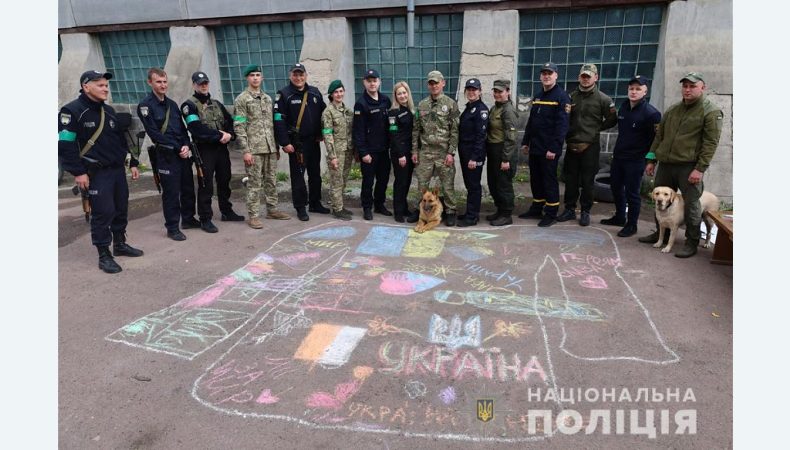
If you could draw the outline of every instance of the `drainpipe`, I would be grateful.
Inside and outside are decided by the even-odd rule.
[[[415,4],[414,0],[407,0],[407,47],[414,47],[414,18]]]

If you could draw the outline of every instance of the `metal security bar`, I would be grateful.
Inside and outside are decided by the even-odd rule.
[[[352,30],[354,54],[354,69],[356,92],[360,94],[365,91],[361,79],[366,69],[370,67],[379,71],[382,78],[381,92],[391,97],[392,87],[396,81],[406,80],[411,88],[415,104],[428,95],[427,86],[427,73],[433,70],[441,71],[447,82],[444,92],[453,98],[457,89],[463,36],[463,14],[439,14],[437,15],[419,15],[415,17],[414,47],[407,47],[407,24],[405,16],[374,18],[360,18],[352,20]]]
[[[223,26],[214,28],[223,97],[224,104],[232,105],[235,98],[246,88],[247,84],[243,76],[243,69],[250,64],[257,64],[261,66],[264,78],[262,89],[273,98],[278,90],[289,82],[288,68],[298,62],[304,38],[302,21],[282,22]]]
[[[665,9],[663,5],[642,6],[572,11],[566,10],[540,13],[524,12],[520,13],[520,29],[518,75],[518,94],[528,96],[540,89],[539,74],[541,64],[548,61],[556,63],[559,68],[558,83],[569,92],[577,87],[579,70],[583,63],[595,63],[599,70],[599,88],[614,99],[617,105],[627,97],[627,84],[631,77],[637,74],[652,78],[656,62],[662,20]]]
[[[148,69],[152,67],[163,68],[171,45],[168,29],[153,29],[149,30],[124,31],[100,33],[99,38],[106,68],[114,75],[111,84],[111,95],[114,103],[124,103],[137,104],[151,90],[146,82]]]

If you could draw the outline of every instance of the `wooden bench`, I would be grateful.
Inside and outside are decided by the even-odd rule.
[[[718,228],[714,250],[711,262],[712,264],[733,265],[733,225],[734,211],[716,211],[714,212],[706,212],[705,214],[714,221]]]

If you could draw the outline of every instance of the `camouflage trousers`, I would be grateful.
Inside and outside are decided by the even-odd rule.
[[[338,211],[342,210],[344,206],[343,201],[343,195],[348,178],[354,159],[354,150],[348,150],[344,152],[337,153],[338,167],[336,170],[328,166],[329,180],[330,184],[329,193],[329,202],[330,208],[334,211]]]
[[[267,154],[253,154],[253,165],[245,167],[248,178],[247,184],[246,203],[249,218],[260,217],[260,196],[261,188],[263,189],[266,205],[269,212],[277,210],[278,199],[276,186],[277,152]]]
[[[442,152],[441,156],[426,155],[422,154],[419,159],[419,164],[415,167],[414,172],[416,176],[420,192],[428,188],[432,176],[437,175],[439,178],[442,190],[442,194],[447,213],[454,214],[456,211],[454,184],[456,170],[454,165],[449,167],[444,164],[446,154]]]

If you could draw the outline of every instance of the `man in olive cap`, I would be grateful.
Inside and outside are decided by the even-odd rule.
[[[443,93],[446,82],[441,72],[435,70],[428,73],[428,88],[430,95],[422,100],[418,105],[412,137],[413,161],[416,166],[415,171],[420,191],[427,189],[432,176],[437,174],[441,183],[446,215],[446,226],[456,226],[456,210],[454,185],[455,171],[455,156],[458,145],[458,134],[460,111],[456,102]]]
[[[576,90],[570,93],[572,107],[569,120],[569,129],[566,137],[567,147],[563,167],[565,186],[564,198],[565,210],[557,218],[558,223],[575,219],[575,206],[578,198],[581,209],[579,221],[580,226],[590,226],[590,212],[593,202],[594,179],[599,170],[600,144],[600,132],[617,124],[617,114],[614,102],[608,95],[600,91],[597,85],[598,77],[598,70],[595,64],[583,64],[578,77],[579,84]]]
[[[723,120],[723,111],[705,96],[706,85],[702,73],[690,72],[680,80],[681,85],[682,101],[673,105],[667,109],[660,123],[650,150],[646,157],[647,162],[645,172],[649,176],[655,175],[655,186],[667,186],[675,190],[680,189],[684,199],[685,245],[675,253],[676,257],[687,258],[697,253],[700,237],[700,226],[702,215],[699,199],[704,189],[703,176],[710,164],[719,142]],[[655,243],[659,240],[657,231],[647,236],[640,237],[639,241],[645,243]],[[656,170],[656,162],[660,163]]]

